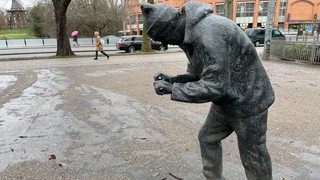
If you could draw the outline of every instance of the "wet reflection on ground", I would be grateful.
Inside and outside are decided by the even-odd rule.
[[[186,179],[203,179],[201,172],[202,165],[197,137],[198,131],[206,117],[210,104],[189,104],[173,102],[168,96],[156,96],[152,86],[154,73],[164,71],[170,74],[185,72],[186,63],[184,55],[179,53],[148,56],[113,57],[108,61],[93,61],[87,58],[44,60],[33,60],[14,62],[0,62],[0,103],[0,177],[15,178],[21,175],[41,179],[52,178],[86,179],[94,177],[102,179],[173,179],[170,174]],[[317,179],[320,175],[320,144],[318,102],[320,95],[320,71],[314,67],[274,61],[264,61],[267,70],[276,92],[277,98],[269,113],[268,136],[268,146],[272,159],[274,179]],[[224,170],[227,179],[245,179],[244,173],[237,150],[236,136],[232,135],[223,142],[225,163]],[[56,159],[49,160],[50,155],[55,155]]]

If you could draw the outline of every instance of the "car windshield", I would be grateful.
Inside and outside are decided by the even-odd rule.
[[[273,33],[274,35],[281,36],[282,35],[280,31],[278,30],[274,30]]]
[[[246,29],[245,32],[248,36],[260,35],[264,35],[265,31],[264,29]]]

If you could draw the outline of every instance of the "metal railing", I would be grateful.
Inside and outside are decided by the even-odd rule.
[[[286,40],[289,41],[307,41],[309,42],[314,41],[318,41],[320,40],[320,36],[316,36],[302,35],[286,35]]]
[[[320,64],[320,42],[318,41],[314,41],[310,42],[304,41],[303,42],[299,41],[282,41],[273,40],[271,43],[270,49],[271,55],[272,56],[282,59],[302,62],[314,64]]]
[[[41,46],[55,46],[57,45],[57,41],[56,38],[26,38],[22,39],[0,39],[0,48],[17,47],[24,47]],[[94,39],[92,38],[78,38],[78,42],[81,44],[90,45],[94,44]],[[72,38],[70,38],[70,44],[72,44]]]
[[[5,48],[24,47],[45,46],[56,46],[57,44],[57,39],[55,38],[26,38],[22,39],[0,39],[0,48]],[[78,43],[81,45],[95,45],[95,38],[78,38]],[[101,37],[104,38],[105,42],[114,45],[118,39],[113,38],[108,41],[107,40],[105,37]],[[71,37],[69,40],[71,45],[73,43],[73,39]]]

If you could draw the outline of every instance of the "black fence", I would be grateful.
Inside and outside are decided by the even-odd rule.
[[[57,39],[55,38],[27,38],[23,39],[0,39],[0,48],[5,48],[24,47],[43,46],[56,46],[57,44]],[[81,45],[95,45],[95,38],[78,38],[78,43]],[[115,44],[119,38],[120,37],[114,36],[104,36],[106,37],[102,37],[106,43],[106,44],[110,44],[115,45]],[[73,38],[70,38],[70,44],[72,44]]]
[[[311,42],[305,41],[272,41],[271,43],[270,50],[270,54],[275,57],[286,60],[298,61],[307,63],[316,64],[320,64],[320,42],[318,41],[309,41]]]

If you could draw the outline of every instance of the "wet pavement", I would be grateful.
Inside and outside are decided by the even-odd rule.
[[[128,179],[139,180],[143,179],[168,180],[181,178],[189,180],[204,179],[201,172],[202,165],[197,135],[211,104],[190,104],[171,101],[169,96],[158,96],[154,93],[152,75],[160,71],[176,74],[185,72],[187,60],[182,52],[175,53],[161,53],[154,55],[111,56],[110,60],[100,56],[98,62],[86,57],[60,59],[49,59],[6,61],[0,61],[0,168],[0,179],[98,179],[123,180]],[[276,92],[276,103],[269,109],[268,139],[268,147],[272,159],[274,179],[298,180],[303,179],[320,179],[320,115],[319,111],[320,89],[320,67],[288,61],[271,60],[263,62]],[[236,138],[234,134],[223,141],[224,171],[226,179],[238,180],[246,179],[239,157]]]

